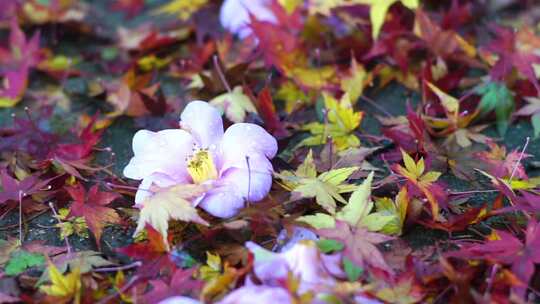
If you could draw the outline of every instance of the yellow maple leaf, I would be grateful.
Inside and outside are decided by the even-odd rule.
[[[208,223],[198,215],[197,209],[192,205],[190,201],[198,197],[208,190],[206,186],[193,184],[181,184],[171,187],[162,189],[142,202],[143,207],[139,215],[138,224],[134,234],[135,235],[142,231],[147,223],[154,227],[163,237],[168,251],[167,233],[168,235],[168,220],[173,219],[189,222],[193,222],[208,226]]]
[[[371,74],[367,72],[362,65],[358,64],[354,56],[351,60],[350,74],[346,77],[342,77],[340,84],[342,91],[349,94],[350,98],[354,103],[357,99],[361,96],[366,85],[370,84],[372,79]]]
[[[473,119],[478,115],[479,111],[474,111],[470,113],[460,113],[460,107],[459,100],[452,96],[444,92],[430,82],[426,82],[428,86],[439,99],[446,112],[446,118],[435,117],[424,115],[425,120],[429,126],[437,130],[430,132],[434,135],[441,137],[446,137],[445,144],[449,145],[455,141],[460,147],[467,147],[471,145],[473,141],[484,143],[487,141],[487,137],[479,133],[486,126],[479,126],[468,128]]]
[[[372,26],[372,36],[374,40],[379,36],[381,28],[384,23],[387,13],[390,7],[394,4],[400,2],[406,7],[410,9],[414,9],[418,8],[419,4],[419,0],[354,0],[355,3],[369,5],[370,7],[370,18]]]
[[[208,0],[173,0],[166,4],[161,6],[154,11],[154,14],[177,14],[178,18],[184,21],[190,18],[191,16],[205,5],[207,4]]]
[[[374,40],[377,38],[384,23],[389,8],[395,3],[400,2],[406,7],[410,9],[416,9],[419,5],[419,0],[310,0],[309,13],[312,14],[316,14],[318,13],[326,16],[330,15],[332,9],[339,7],[359,4],[368,5],[370,6],[370,18],[372,26],[372,35]]]
[[[327,123],[314,122],[305,125],[302,129],[310,132],[311,136],[301,141],[297,146],[313,146],[325,144],[330,137],[333,140],[334,144],[339,152],[348,148],[360,146],[360,141],[353,131],[359,126],[363,117],[363,112],[355,112],[352,106],[350,98],[346,92],[339,101],[327,93],[323,93],[324,102],[327,112]]]
[[[371,200],[371,188],[373,176],[373,172],[371,172],[361,185],[356,186],[355,190],[351,195],[346,205],[338,212],[334,215],[330,215],[323,213],[317,213],[313,215],[309,215],[300,217],[296,220],[304,222],[317,229],[331,228],[335,227],[336,220],[347,222],[352,227],[362,227],[367,229],[370,231],[379,231],[394,219],[394,215],[385,214],[378,212],[372,212],[374,204]]]
[[[323,88],[327,86],[335,80],[336,72],[336,67],[331,65],[324,66],[320,67],[310,67],[299,65],[295,65],[294,67],[285,69],[286,74],[289,78],[293,78],[296,82],[302,86],[313,89],[319,89]]]
[[[392,216],[392,220],[385,224],[381,231],[386,234],[395,235],[401,235],[406,216],[409,203],[408,192],[406,187],[402,187],[399,192],[394,201],[391,199],[386,197],[377,199],[375,203],[377,211],[382,214]]]
[[[303,4],[303,0],[278,0],[279,4],[283,7],[288,14],[292,14],[295,10]]]
[[[313,94],[307,94],[297,86],[294,82],[290,81],[286,81],[286,82],[282,84],[276,93],[276,99],[279,99],[285,101],[285,111],[289,114],[304,105],[308,105],[314,97]]]
[[[406,151],[401,150],[402,155],[405,166],[405,168],[400,165],[397,165],[397,172],[406,178],[411,182],[417,185],[418,187],[426,197],[429,202],[431,206],[433,217],[438,220],[439,218],[439,207],[437,202],[435,198],[429,188],[440,176],[442,174],[440,172],[434,171],[425,172],[425,165],[423,157],[417,162],[414,161],[412,157],[405,152]]]
[[[48,271],[51,282],[51,285],[43,286],[40,287],[41,291],[42,291],[48,295],[55,297],[66,299],[66,300],[73,299],[73,303],[80,303],[81,291],[82,286],[81,281],[81,274],[79,268],[74,268],[69,274],[63,275],[53,263],[49,263]]]
[[[207,259],[206,265],[201,266],[199,269],[199,277],[203,280],[207,282],[213,279],[221,274],[222,267],[222,263],[221,258],[218,254],[211,254],[213,253],[206,251]]]
[[[281,180],[280,184],[284,187],[298,197],[309,198],[315,198],[316,202],[331,214],[335,214],[336,200],[346,205],[347,201],[341,195],[341,193],[352,192],[357,186],[345,183],[349,176],[356,171],[360,167],[349,167],[334,169],[318,175],[315,166],[311,150],[301,166],[299,166],[295,172],[289,171],[284,171],[274,174]]]
[[[222,112],[224,113],[227,118],[233,122],[237,123],[244,122],[245,118],[248,113],[258,113],[256,108],[249,97],[244,93],[241,86],[235,86],[231,92],[227,92],[216,97],[209,101],[210,104],[218,108]]]

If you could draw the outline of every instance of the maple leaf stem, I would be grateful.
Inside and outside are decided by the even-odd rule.
[[[512,170],[511,174],[509,178],[509,182],[510,184],[515,174],[520,163],[529,144],[530,138],[531,137],[527,137],[524,145],[522,151],[521,151],[518,159],[515,163]]]
[[[31,216],[26,218],[26,222],[29,222],[34,219],[42,215],[47,212],[47,210],[43,210],[39,212],[38,212]],[[10,230],[13,228],[14,228],[18,227],[19,223],[16,223],[12,225],[8,225],[6,226],[0,227],[0,231]]]
[[[49,206],[51,209],[53,213],[59,224],[63,224],[62,223],[54,206],[52,202],[49,202]],[[66,242],[67,253],[68,255],[71,254],[71,247],[67,236],[64,237],[65,244]]]
[[[485,190],[479,190],[461,191],[449,191],[448,194],[451,195],[459,195],[470,194],[487,193],[499,192],[499,190],[493,189],[489,189]]]
[[[452,287],[452,284],[450,284],[438,295],[437,296],[433,302],[433,303],[437,303],[438,301],[444,297],[444,295],[450,291]]]
[[[137,261],[130,264],[119,266],[113,267],[109,267],[99,268],[92,271],[96,272],[114,272],[119,271],[126,270],[139,267],[142,266],[142,262],[141,261]]]
[[[19,241],[21,245],[23,242],[22,221],[23,221],[22,216],[23,218],[22,211],[22,200],[23,192],[21,191],[18,192],[19,210]]]
[[[249,200],[251,189],[251,168],[249,158],[249,156],[247,156],[245,157],[248,171],[248,190],[246,200],[247,205],[249,206]]]
[[[382,107],[375,102],[375,101],[370,98],[363,95],[362,96],[361,94],[360,99],[365,101],[378,110],[382,113],[389,117],[393,117],[395,115],[393,115],[387,111]]]
[[[222,83],[225,87],[228,92],[232,94],[232,90],[229,84],[226,79],[218,59],[218,57],[219,56],[215,55],[213,57],[213,63],[217,73]]]
[[[107,181],[106,186],[113,188],[123,189],[127,190],[131,190],[138,191],[136,190],[150,191],[149,189],[145,190],[146,189],[140,189],[137,187],[121,185],[115,184],[108,182]]]
[[[139,275],[134,275],[125,285],[114,293],[100,300],[97,304],[104,304],[108,303],[123,293],[124,293],[129,289],[138,281],[139,277]]]
[[[495,279],[495,275],[497,274],[499,268],[499,264],[494,264],[491,269],[490,276],[488,279],[487,285],[486,289],[484,293],[484,298],[486,298],[490,292]]]

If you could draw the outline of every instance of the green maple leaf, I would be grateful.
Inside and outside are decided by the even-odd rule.
[[[38,253],[34,253],[22,250],[19,250],[12,253],[10,259],[6,265],[5,272],[7,275],[14,276],[24,272],[29,268],[43,265],[45,262],[45,258],[42,254]]]
[[[501,136],[505,134],[509,125],[509,120],[512,113],[514,111],[515,105],[514,97],[511,91],[507,88],[505,84],[494,82],[490,82],[482,86],[476,88],[476,92],[482,96],[479,106],[480,113],[484,115],[495,110],[497,128],[499,133]]]

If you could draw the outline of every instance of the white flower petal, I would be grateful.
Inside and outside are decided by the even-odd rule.
[[[181,115],[180,125],[184,129],[188,130],[195,138],[202,148],[216,149],[223,136],[223,122],[221,117],[221,113],[217,109],[206,102],[202,101],[192,101],[186,106]]]
[[[134,156],[124,169],[124,176],[133,179],[143,179],[155,173],[167,174],[170,178],[179,181],[189,181],[189,176],[186,169],[186,159],[192,152],[194,146],[194,142],[192,136],[184,130],[176,129],[170,129],[157,132],[145,130],[141,130],[136,133],[133,139],[133,146]]]

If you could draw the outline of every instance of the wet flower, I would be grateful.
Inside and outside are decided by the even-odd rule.
[[[153,187],[167,187],[184,183],[190,183],[210,185],[211,189],[193,203],[213,215],[224,218],[234,216],[244,205],[246,200],[253,202],[262,200],[269,192],[272,182],[272,174],[273,168],[269,160],[273,158],[277,152],[277,141],[260,126],[248,123],[235,123],[224,132],[220,111],[203,101],[193,101],[187,105],[181,115],[180,125],[181,129],[169,129],[156,132],[141,130],[136,133],[133,139],[134,156],[125,168],[123,173],[126,177],[142,181],[136,194],[135,203],[141,205],[145,199],[153,194]]]
[[[188,297],[182,296],[175,296],[164,299],[157,304],[200,304],[201,302],[197,300]]]
[[[303,240],[296,243],[289,249],[281,253],[274,253],[265,249],[254,243],[249,242],[245,245],[255,256],[254,272],[258,279],[266,285],[273,286],[280,286],[280,282],[285,281],[290,273],[299,281],[299,288],[298,290],[300,294],[310,291],[318,293],[332,288],[336,283],[338,278],[343,278],[345,275],[340,266],[341,260],[341,254],[327,255],[320,253],[315,242],[310,240]]]
[[[273,23],[277,22],[276,17],[270,8],[272,0],[225,0],[220,11],[220,21],[223,27],[229,31],[238,35],[242,40],[248,36],[251,35],[252,31],[249,25],[251,21],[250,14],[259,21],[265,21]]]
[[[218,304],[249,304],[253,303],[264,304],[285,304],[294,303],[294,298],[290,295],[286,289],[279,287],[260,286],[254,285],[245,286],[233,291],[223,298]]]

